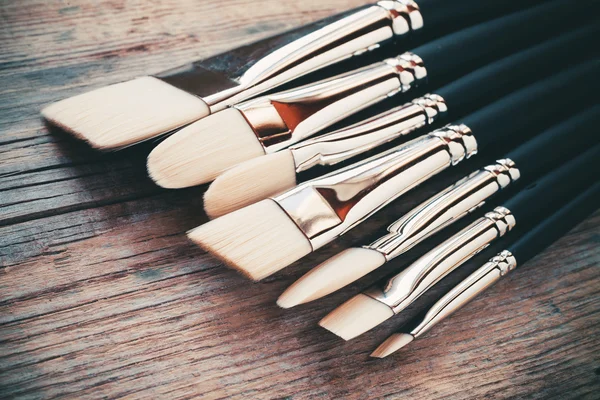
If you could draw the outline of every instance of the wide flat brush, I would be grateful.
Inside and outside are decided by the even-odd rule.
[[[516,145],[524,135],[539,132],[548,121],[585,108],[586,101],[596,96],[598,83],[595,79],[600,61],[587,63],[524,88],[462,119],[462,124],[448,126],[391,149],[378,155],[301,184],[291,190],[220,217],[188,232],[191,240],[221,258],[229,265],[255,280],[259,280],[274,273],[347,232],[396,198],[440,172],[481,151],[487,152],[493,144]]]
[[[421,336],[442,321],[467,304],[517,267],[524,265],[532,258],[544,250],[598,208],[600,201],[600,183],[596,183],[580,195],[518,239],[503,244],[504,249],[494,256],[486,263],[454,287],[411,324],[403,328],[403,332],[395,333],[383,342],[370,356],[382,359],[392,354]]]
[[[181,188],[209,182],[225,170],[244,161],[278,151],[318,133],[335,123],[389,97],[406,92],[427,80],[436,84],[448,82],[486,63],[538,42],[567,28],[570,24],[565,22],[565,0],[559,0],[468,28],[436,40],[399,56],[347,73],[311,84],[245,101],[187,126],[166,139],[151,152],[148,158],[148,173],[158,185],[167,188]]]
[[[594,44],[600,29],[598,25],[592,25],[548,41],[487,65],[429,94],[401,106],[345,128],[307,140],[283,150],[246,161],[226,171],[216,178],[204,195],[204,206],[206,212],[212,219],[282,192],[296,186],[298,174],[316,166],[331,166],[366,152],[395,139],[434,124],[441,119],[452,118],[468,114],[505,95],[510,92],[556,72],[569,65],[575,60],[581,60],[590,55],[598,52]]]
[[[600,167],[600,144],[580,156],[538,180],[508,200],[425,254],[401,272],[374,285],[346,302],[331,312],[319,322],[321,326],[346,340],[354,338],[369,330],[402,311],[438,282],[461,265],[504,235],[515,235],[515,231],[524,232],[543,221],[596,181],[598,167]]]
[[[427,35],[434,37],[494,16],[536,4],[540,0],[527,0],[518,4],[499,0],[488,1],[484,5],[481,1],[469,0],[449,4],[441,0],[421,0],[419,5],[410,0],[384,0],[351,11],[202,60],[179,67],[154,76],[148,76],[94,90],[53,104],[43,109],[42,114],[48,121],[87,141],[94,147],[101,149],[116,149],[167,133],[241,101],[270,90],[284,83],[354,56],[368,52],[422,28],[425,18]]]
[[[277,304],[284,308],[288,308],[318,299],[335,291],[353,282],[399,256],[432,235],[449,226],[483,206],[490,198],[505,188],[515,186],[516,180],[520,186],[537,178],[549,169],[555,167],[589,147],[599,142],[600,138],[595,132],[600,123],[600,106],[597,105],[549,129],[510,152],[497,162],[472,173],[414,208],[388,227],[388,234],[365,246],[345,250],[311,270],[290,286],[279,298]]]

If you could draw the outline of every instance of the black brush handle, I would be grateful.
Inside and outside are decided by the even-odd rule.
[[[581,15],[590,12],[594,1],[578,1],[576,7],[571,0],[555,0],[518,13],[511,14],[494,20],[479,24],[441,38],[414,49],[413,52],[422,58],[427,69],[431,85],[435,87],[456,78],[460,70],[463,74],[489,62],[531,45],[581,23]]]
[[[596,105],[570,118],[538,135],[524,144],[508,153],[506,157],[514,161],[522,176],[532,178],[537,176],[553,166],[557,165],[596,144],[600,141],[598,130],[600,126],[600,105]]]
[[[584,153],[529,185],[503,204],[503,206],[509,209],[515,217],[517,226],[520,232],[543,221],[542,220],[597,180],[597,176],[600,165],[600,145],[596,145]]]
[[[491,145],[500,141],[505,144],[518,143],[519,137],[527,134],[545,121],[559,115],[567,115],[585,108],[590,99],[597,96],[600,81],[597,77],[600,67],[600,60],[595,60],[552,76],[515,92],[459,120],[470,127],[478,143],[478,147],[481,152]]]
[[[544,220],[518,239],[511,245],[507,246],[509,251],[515,256],[518,265],[523,265],[529,260],[537,255],[582,221],[600,206],[600,182],[597,182],[590,187],[578,196],[549,217]]]
[[[598,46],[593,45],[600,33],[600,25],[593,24],[556,38],[544,42],[533,47],[528,48],[478,69],[434,91],[442,97],[448,105],[448,115],[452,118],[456,118],[472,112],[499,98],[523,87],[535,80],[540,80],[574,63],[574,60],[581,60],[599,53]]]

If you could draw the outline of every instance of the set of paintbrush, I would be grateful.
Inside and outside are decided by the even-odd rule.
[[[148,156],[148,173],[163,188],[181,188],[215,180],[204,195],[207,214],[216,219],[188,232],[189,238],[253,280],[263,279],[348,232],[383,207],[440,172],[480,153],[502,159],[477,171],[412,210],[390,226],[387,234],[369,245],[346,250],[307,273],[283,293],[277,304],[285,308],[316,300],[356,280],[487,204],[497,192],[508,187],[514,196],[418,259],[397,275],[353,298],[324,318],[320,324],[345,339],[353,338],[395,315],[456,268],[504,235],[511,240],[508,251],[484,266],[441,299],[410,332],[393,336],[374,355],[383,356],[415,338],[515,266],[515,256],[521,264],[594,209],[592,197],[598,195],[597,185],[589,190],[600,162],[600,148],[594,130],[600,121],[600,108],[596,105],[600,62],[594,42],[600,27],[585,16],[593,14],[594,0],[580,1],[576,7],[567,0],[520,2],[521,10],[505,1],[464,1],[450,4],[439,0],[388,0],[152,77],[144,77],[92,91],[54,104],[42,111],[46,119],[102,149],[118,148],[172,132]],[[302,173],[316,166],[331,168],[329,173],[303,181]],[[334,130],[330,129],[353,115],[356,122]],[[503,156],[500,149],[513,149]],[[523,182],[537,182],[524,188]]]

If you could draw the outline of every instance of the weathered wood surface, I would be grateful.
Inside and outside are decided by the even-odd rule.
[[[363,241],[404,210],[479,164],[469,164],[394,204],[353,233],[263,283],[251,284],[187,242],[183,232],[206,221],[201,201],[205,187],[176,191],[159,190],[145,176],[144,160],[150,144],[113,154],[100,154],[61,132],[49,132],[39,119],[39,109],[47,103],[102,85],[175,66],[364,3],[358,0],[301,1],[290,0],[231,1],[31,1],[2,1],[0,41],[0,398],[93,398],[126,396],[130,398],[386,398],[596,398],[600,392],[600,276],[598,252],[600,213],[595,214],[522,270],[515,273],[400,354],[383,361],[369,360],[368,353],[403,321],[391,319],[379,329],[346,344],[315,325],[322,316],[357,290],[415,257],[423,247],[364,281],[320,302],[289,311],[278,309],[274,302],[281,291],[308,268],[352,243]]]

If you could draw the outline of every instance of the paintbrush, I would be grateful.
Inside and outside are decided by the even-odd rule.
[[[565,29],[565,1],[559,0],[468,28],[436,40],[399,56],[335,77],[282,92],[267,95],[241,103],[189,125],[160,143],[148,156],[148,173],[158,185],[167,188],[183,188],[209,182],[225,170],[241,162],[275,152],[314,135],[341,120],[389,97],[409,91],[427,78],[431,82],[446,83],[490,61],[540,41]]]
[[[388,233],[367,246],[352,248],[345,250],[311,270],[294,283],[279,297],[277,304],[285,309],[318,299],[335,291],[357,280],[407,251],[427,238],[480,208],[493,196],[504,188],[514,186],[514,182],[518,180],[520,185],[534,180],[550,168],[555,167],[587,148],[596,144],[600,139],[595,132],[596,127],[600,125],[600,105],[597,105],[551,128],[510,152],[503,158],[472,173],[414,208],[388,227]]]
[[[524,88],[462,119],[461,124],[451,125],[415,139],[375,156],[304,183],[275,197],[267,199],[218,218],[190,231],[188,235],[192,241],[221,258],[229,265],[255,280],[259,280],[274,273],[340,236],[404,193],[438,173],[483,150],[492,152],[494,144],[516,145],[525,134],[539,131],[550,120],[575,109],[583,110],[587,100],[596,95],[598,83],[595,79],[600,62],[595,60]]]
[[[453,288],[411,324],[403,328],[402,332],[393,334],[380,345],[371,355],[372,357],[385,358],[424,334],[440,322],[454,313],[505,276],[519,265],[524,265],[532,258],[536,256],[598,208],[600,201],[600,183],[597,182],[588,189],[551,216],[547,218],[521,237],[503,244],[504,249]]]
[[[405,309],[430,288],[469,259],[498,239],[518,227],[518,232],[524,232],[542,221],[588,187],[597,180],[597,171],[600,166],[600,144],[570,162],[546,175],[518,193],[500,206],[495,208],[425,254],[401,272],[376,284],[352,298],[331,312],[318,323],[322,326],[345,340],[350,340],[371,329]]]
[[[526,0],[518,4],[499,0],[488,1],[484,4],[479,1],[469,0],[453,3],[440,0],[421,0],[419,5],[410,0],[384,0],[357,9],[202,60],[190,63],[154,76],[143,77],[105,87],[55,103],[43,109],[42,114],[47,121],[89,142],[93,147],[101,149],[117,149],[170,132],[220,110],[330,65],[371,51],[421,29],[427,20],[426,35],[435,37],[489,18],[538,3],[540,0]]]
[[[597,51],[593,44],[600,29],[596,24],[553,39],[490,64],[466,75],[435,91],[401,106],[345,128],[307,140],[283,150],[246,161],[228,170],[216,178],[204,195],[205,212],[212,218],[224,215],[235,210],[280,193],[297,185],[298,174],[316,166],[332,166],[373,149],[397,138],[411,133],[418,129],[431,126],[444,117],[456,117],[468,114],[503,96],[535,80],[541,79],[569,65],[576,59],[580,60]]]

